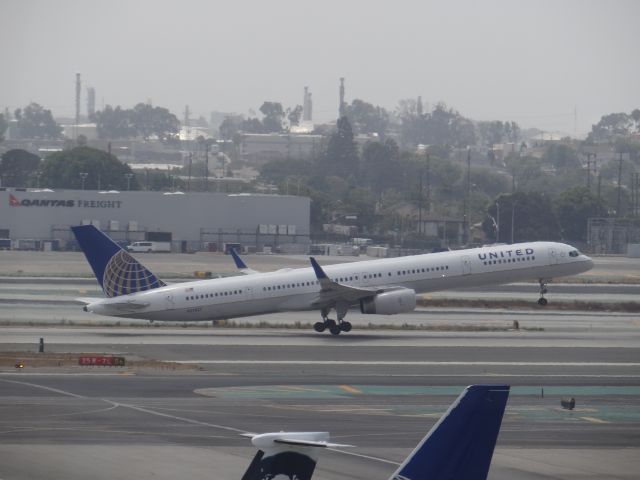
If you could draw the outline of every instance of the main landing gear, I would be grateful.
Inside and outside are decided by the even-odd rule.
[[[539,306],[546,306],[548,303],[547,299],[543,296],[548,292],[547,285],[547,281],[543,278],[539,279],[540,290],[540,297],[537,302]]]
[[[314,331],[321,333],[328,329],[332,335],[338,335],[342,332],[347,332],[351,331],[352,327],[351,323],[344,320],[348,308],[348,304],[346,307],[336,307],[337,321],[329,318],[328,319],[329,309],[325,308],[321,310],[322,320],[314,324]]]

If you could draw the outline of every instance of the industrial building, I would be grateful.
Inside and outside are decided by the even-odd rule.
[[[123,244],[144,240],[170,241],[174,252],[201,250],[217,251],[229,244],[236,244],[246,251],[260,251],[272,249],[295,253],[304,253],[308,250],[310,226],[310,198],[293,196],[243,194],[128,191],[52,190],[1,188],[0,193],[0,238],[9,238],[13,249],[76,249],[76,244],[69,226],[93,223],[117,242]]]

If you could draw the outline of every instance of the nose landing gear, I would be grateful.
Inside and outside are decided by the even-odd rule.
[[[544,295],[548,293],[547,285],[547,281],[544,279],[539,279],[540,290],[539,291],[540,293],[540,297],[537,302],[539,306],[545,306],[549,303],[545,297],[544,299]]]

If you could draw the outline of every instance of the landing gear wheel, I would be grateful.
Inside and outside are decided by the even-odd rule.
[[[332,319],[326,319],[324,324],[326,328],[327,328],[330,330],[335,327],[337,326],[336,321]]]
[[[338,326],[334,321],[334,325],[329,328],[330,331],[332,335],[339,335],[342,330],[341,330],[340,326]]]
[[[351,331],[352,327],[352,325],[350,322],[344,321],[340,324],[340,326],[341,330],[346,333],[347,332]]]
[[[325,331],[325,323],[320,321],[315,323],[313,327],[316,332],[321,333]]]
[[[548,302],[544,297],[544,295],[548,293],[547,285],[547,281],[543,278],[539,279],[539,283],[540,289],[539,288],[540,297],[537,303],[541,306],[546,306]]]

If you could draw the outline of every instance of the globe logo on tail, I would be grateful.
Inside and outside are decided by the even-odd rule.
[[[165,286],[165,284],[124,250],[121,250],[114,254],[105,267],[102,284],[104,293],[109,297],[114,297],[138,292]]]

